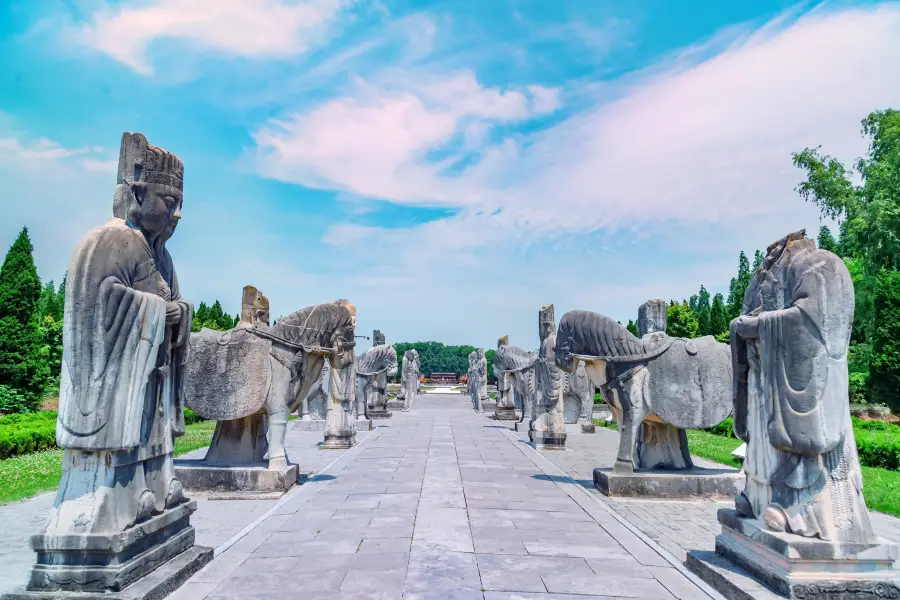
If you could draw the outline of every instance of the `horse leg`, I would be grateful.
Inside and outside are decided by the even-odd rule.
[[[273,384],[266,402],[266,409],[268,424],[268,468],[271,470],[286,471],[288,464],[284,443],[285,441],[288,418],[290,410],[289,405],[290,371],[273,358],[270,358],[273,371]]]
[[[641,425],[647,414],[646,404],[643,398],[642,381],[645,370],[641,369],[627,382],[614,391],[620,396],[621,419],[619,423],[620,439],[617,457],[614,469],[615,473],[633,473],[635,466],[635,442]]]

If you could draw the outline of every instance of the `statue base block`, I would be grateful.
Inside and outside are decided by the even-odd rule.
[[[388,400],[386,404],[386,408],[390,410],[402,410],[405,403],[401,400]]]
[[[733,509],[721,509],[718,514],[723,531],[716,539],[716,552],[690,552],[686,563],[689,568],[728,598],[758,598],[758,594],[748,595],[747,587],[750,583],[765,590],[774,598],[830,600],[881,598],[900,598],[900,574],[893,566],[900,553],[896,544],[880,541],[873,544],[835,543],[767,530],[759,520],[739,518]]]
[[[299,469],[298,465],[291,464],[284,470],[270,469],[266,463],[247,465],[229,465],[209,464],[205,460],[175,459],[176,476],[187,490],[206,492],[241,492],[269,494],[282,494],[289,490],[297,481]]]
[[[193,546],[120,591],[58,591],[17,589],[0,596],[0,600],[159,600],[173,593],[192,576],[213,559],[213,549],[200,546]]]
[[[194,546],[195,530],[189,523],[190,515],[197,509],[196,501],[188,501],[117,534],[72,534],[64,535],[40,534],[32,536],[31,544],[37,554],[36,564],[32,567],[27,589],[2,596],[6,600],[17,598],[62,598],[66,597],[89,598],[97,597],[112,598],[116,592],[129,593],[121,598],[142,598],[146,596],[134,592],[135,586],[145,589],[148,582],[153,582],[152,588],[169,586],[168,591],[173,590],[212,558],[212,549]]]
[[[495,411],[493,418],[496,420],[503,420],[514,421],[519,419],[519,417],[516,413],[515,408],[500,408]]]
[[[373,420],[366,418],[364,419],[357,419],[353,421],[354,428],[358,431],[370,431],[374,428]]]
[[[297,431],[312,432],[325,431],[326,427],[326,421],[323,419],[307,420],[299,419],[293,421],[293,429]]]
[[[529,426],[530,418],[524,421],[520,421],[516,423],[514,428],[516,432],[529,432]]]
[[[536,448],[540,449],[555,450],[565,450],[566,432],[553,432],[535,431],[531,430],[529,433],[529,438]]]
[[[355,431],[345,431],[337,433],[333,433],[325,432],[324,441],[320,447],[320,449],[328,450],[329,449],[348,449],[353,447],[357,443]]]
[[[583,433],[587,433],[591,434],[596,433],[596,426],[592,423],[582,423],[581,426],[581,432]]]
[[[373,408],[368,410],[367,417],[371,420],[381,420],[388,419],[392,417],[392,412],[386,408],[380,409],[382,408],[377,409]]]
[[[603,495],[624,497],[635,496],[665,498],[711,497],[733,498],[743,487],[744,476],[737,470],[694,468],[680,470],[655,470],[637,471],[633,473],[616,473],[612,468],[594,468],[593,473],[594,485]]]

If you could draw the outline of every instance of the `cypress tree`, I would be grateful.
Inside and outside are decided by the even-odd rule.
[[[637,337],[640,337],[638,328],[636,323],[630,319],[629,320],[627,326],[626,325],[627,330]]]
[[[0,384],[17,389],[24,395],[28,403],[23,410],[36,408],[43,394],[44,387],[50,372],[40,355],[43,341],[37,318],[38,301],[41,295],[41,285],[32,256],[33,248],[28,232],[24,227],[10,248],[0,269]]]
[[[711,335],[717,336],[722,334],[729,330],[730,324],[728,320],[723,295],[718,292],[713,299],[710,311],[710,331]]]
[[[705,286],[701,286],[698,296],[696,313],[695,313],[698,324],[698,333],[703,336],[711,334],[711,316],[710,295]]]
[[[818,248],[827,250],[836,254],[838,254],[838,244],[832,233],[828,227],[824,225],[820,227],[818,238],[816,240]]]
[[[755,251],[753,267],[750,272],[750,276],[758,270],[762,264],[766,256],[759,250]],[[749,281],[750,277],[748,277],[748,285]]]
[[[736,278],[732,278],[729,290],[728,303],[728,315],[730,319],[736,318],[742,313],[744,295],[751,279],[751,274],[749,261],[745,253],[741,251],[739,257],[738,273]]]

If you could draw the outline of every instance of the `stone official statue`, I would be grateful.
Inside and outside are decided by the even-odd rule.
[[[174,438],[184,433],[183,375],[193,307],[181,296],[172,259],[165,247],[179,221],[182,204],[183,164],[175,155],[149,144],[141,133],[125,133],[122,142],[112,220],[88,233],[76,249],[67,273],[57,444],[65,450],[61,486],[46,530],[58,533],[114,532],[184,501],[182,486],[175,477],[172,457]]]
[[[80,598],[106,597],[145,577],[152,579],[146,589],[164,589],[212,559],[212,549],[194,546],[195,532],[189,521],[197,503],[186,499],[173,465],[174,439],[184,433],[184,374],[193,308],[181,295],[172,260],[165,247],[180,219],[184,171],[182,161],[168,151],[151,145],[141,133],[123,134],[112,218],[86,235],[75,250],[69,266],[65,296],[62,364],[56,437],[58,446],[63,449],[62,477],[53,507],[41,532],[30,539],[37,556],[26,590],[12,597],[60,597],[69,593]]]
[[[420,360],[418,352],[414,349],[405,351],[402,361],[401,389],[399,395],[403,401],[402,411],[409,411],[413,401],[418,392],[420,385]]]
[[[556,365],[556,351],[557,337],[554,308],[553,304],[543,306],[539,313],[539,335],[541,343],[538,359],[535,364],[536,390],[534,413],[529,426],[530,440],[537,445],[549,448],[564,448],[566,437],[563,400],[564,382],[564,372]]]
[[[875,538],[863,498],[861,473],[849,411],[847,355],[854,313],[854,290],[847,268],[838,256],[820,248],[802,232],[791,234],[771,245],[760,269],[754,274],[744,297],[743,314],[730,324],[735,383],[734,429],[737,436],[748,443],[745,461],[746,486],[735,502],[739,516],[762,518],[767,528],[835,542],[871,543]]]

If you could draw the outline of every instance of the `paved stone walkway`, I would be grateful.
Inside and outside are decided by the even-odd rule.
[[[719,508],[733,507],[733,501],[716,501],[707,499],[666,501],[640,498],[609,498],[604,496],[605,503],[631,524],[653,540],[680,562],[684,561],[688,550],[715,550],[715,537],[721,530],[716,514]],[[544,456],[562,469],[570,477],[596,495],[601,495],[593,487],[593,468],[613,466],[619,441],[618,432],[598,427],[595,434],[576,434],[567,436],[566,452],[544,452]],[[871,512],[873,525],[880,536],[900,543],[900,519],[881,513]],[[696,466],[719,468],[724,466],[695,457]],[[527,440],[527,432],[518,434],[522,440]]]
[[[44,523],[55,498],[55,491],[20,502],[0,506],[0,593],[24,584],[35,557],[29,545],[30,536],[38,532]],[[197,533],[197,543],[209,547],[218,547],[275,506],[277,500],[208,500],[195,494],[190,497],[198,500],[198,509],[191,519]],[[300,466],[300,472],[310,475],[316,473],[342,455],[346,451],[320,450],[317,445],[324,439],[321,432],[310,433],[296,431],[289,423],[286,444],[290,459]],[[207,450],[201,449],[183,456],[187,458],[202,458]],[[360,432],[361,440],[370,432]]]
[[[473,412],[464,396],[418,396],[412,413],[398,413],[316,479],[285,495],[272,515],[216,558],[173,595],[173,599],[246,600],[269,598],[295,599],[462,600],[576,600],[589,598],[710,599],[684,572],[662,557],[598,501],[501,426]]]

